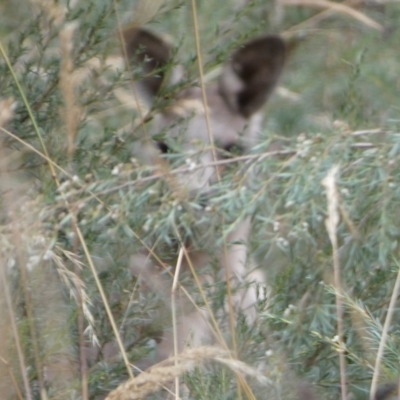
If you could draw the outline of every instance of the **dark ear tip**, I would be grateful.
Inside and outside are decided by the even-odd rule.
[[[240,90],[235,91],[230,89],[229,84],[226,78],[222,85],[221,90],[226,99],[233,94],[236,96],[235,101],[228,100],[229,104],[233,104],[233,108],[246,118],[248,118],[259,110],[267,100],[277,83],[282,72],[286,58],[286,45],[284,40],[278,35],[266,35],[254,39],[246,43],[233,53],[231,61],[232,69],[240,85]]]
[[[286,48],[286,42],[281,36],[277,35],[266,35],[260,38],[260,39],[269,45],[284,49]]]
[[[272,36],[266,36],[265,39],[265,48],[271,53],[276,55],[277,56],[281,55],[284,59],[285,58],[287,53],[287,44],[285,40],[281,37],[276,35]]]
[[[247,43],[233,53],[232,60],[235,65],[239,67],[237,74],[241,75],[240,69],[244,71],[243,75],[252,75],[267,68],[272,72],[271,68],[279,75],[282,69],[286,59],[287,46],[284,40],[279,35],[266,35],[257,38]]]
[[[159,36],[148,30],[137,26],[133,26],[122,30],[122,36],[123,40],[127,53],[128,57],[134,56],[137,51],[142,47],[145,53],[148,53],[149,56],[159,59],[163,62],[169,59],[170,53],[170,46],[161,38]]]
[[[275,52],[279,53],[286,52],[287,45],[285,40],[281,36],[277,35],[265,35],[260,37],[256,38],[244,45],[243,49],[244,48],[253,49],[251,48],[260,49],[265,49],[271,52]],[[240,51],[241,49],[237,50]]]
[[[171,60],[171,46],[160,37],[153,33],[147,30],[137,26],[133,26],[121,31],[122,35],[125,54],[129,63],[135,66],[141,66],[143,73],[138,82],[141,88],[152,97],[158,94],[165,78],[165,68]]]
[[[151,32],[147,32],[146,30],[136,26],[132,26],[128,27],[125,27],[127,28],[121,30],[121,35],[123,40],[123,44],[128,48],[135,45],[135,43],[141,42],[140,41],[140,36],[145,35]]]
[[[143,39],[144,38],[157,38],[157,36],[148,30],[139,26],[135,25],[130,25],[121,30],[124,40],[128,42],[130,41]]]

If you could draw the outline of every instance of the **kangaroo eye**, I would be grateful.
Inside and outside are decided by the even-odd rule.
[[[165,142],[161,141],[157,141],[156,144],[161,153],[164,154],[168,153],[170,149],[169,147]]]

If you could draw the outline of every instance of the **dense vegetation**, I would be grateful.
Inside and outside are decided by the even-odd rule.
[[[108,314],[112,314],[131,364],[154,351],[169,299],[152,292],[145,293],[130,272],[130,258],[148,246],[154,254],[174,265],[182,241],[205,249],[222,240],[240,217],[254,216],[250,252],[267,275],[271,292],[267,302],[260,296],[256,325],[248,326],[244,318],[238,318],[234,341],[239,359],[254,369],[250,379],[240,367],[237,375],[246,377],[256,399],[294,398],[299,382],[306,382],[324,399],[340,398],[340,333],[337,326],[337,306],[342,302],[347,390],[353,400],[366,399],[375,372],[380,383],[397,379],[400,353],[397,305],[390,299],[398,297],[396,281],[399,269],[400,233],[400,122],[398,101],[400,68],[398,53],[400,6],[395,2],[359,1],[354,15],[348,9],[316,8],[317,2],[276,2],[263,0],[228,2],[198,2],[196,12],[200,29],[194,30],[191,2],[171,1],[112,1],[52,2],[28,0],[19,8],[12,1],[0,3],[1,41],[0,74],[1,179],[0,250],[1,269],[0,386],[2,393],[21,391],[12,398],[101,398],[130,377],[121,357],[106,358],[107,349],[116,337]],[[140,77],[141,70],[126,71],[120,60],[118,26],[146,23],[151,29],[174,38],[174,53],[188,73],[183,82],[169,91],[146,115],[147,121],[184,87],[199,83],[195,38],[199,36],[206,80],[212,80],[231,51],[249,38],[268,32],[281,33],[289,42],[290,52],[281,86],[267,104],[261,137],[247,161],[233,162],[216,186],[206,213],[201,200],[184,197],[142,156],[149,139],[131,89],[131,79]],[[233,399],[252,396],[238,384],[231,369],[216,362],[207,362],[205,367],[192,369],[184,375],[188,399]],[[216,283],[203,288],[229,344],[232,340],[225,303],[227,290],[215,264],[209,270]],[[328,210],[326,191],[321,183],[333,166],[338,166],[337,184],[340,220],[335,234],[339,245],[335,249],[325,227]],[[100,343],[102,351],[91,355],[86,376],[72,369],[86,343]],[[180,281],[201,305],[203,301],[189,272]],[[64,371],[47,390],[46,365]],[[177,151],[168,157],[172,170],[185,162],[187,156]],[[269,145],[278,141],[283,151],[279,157],[268,155]],[[244,189],[242,182],[251,167],[256,178]],[[334,260],[341,271],[341,288],[334,279]],[[385,351],[376,365],[379,346]],[[384,329],[385,319],[394,311],[392,318]]]

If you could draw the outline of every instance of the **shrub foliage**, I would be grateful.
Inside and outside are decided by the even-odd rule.
[[[377,28],[344,12],[311,9],[308,5],[286,5],[281,10],[274,2],[256,1],[229,3],[198,2],[196,11],[200,29],[195,33],[190,2],[137,1],[134,8],[126,1],[45,2],[31,0],[18,10],[6,1],[0,7],[1,37],[0,79],[1,175],[0,247],[1,273],[0,388],[12,398],[101,398],[130,377],[122,357],[107,358],[108,347],[115,346],[115,332],[109,319],[112,314],[130,364],[153,355],[156,342],[169,311],[170,297],[140,289],[142,283],[130,274],[130,258],[145,248],[174,267],[181,244],[190,241],[195,248],[210,249],[221,243],[237,221],[250,214],[253,219],[250,252],[265,272],[271,292],[265,302],[260,286],[259,316],[254,326],[248,326],[243,315],[238,317],[235,335],[237,357],[268,380],[270,399],[294,396],[298,382],[309,382],[324,399],[339,398],[340,378],[336,298],[342,300],[347,389],[354,399],[365,399],[374,372],[382,382],[398,376],[398,316],[395,312],[385,332],[385,319],[397,304],[391,302],[399,269],[400,201],[399,65],[396,51],[400,35],[397,25],[400,9],[396,3],[365,2],[359,12],[379,24]],[[283,32],[292,49],[280,87],[267,106],[261,138],[247,158],[231,158],[221,181],[215,183],[211,199],[193,198],[170,183],[177,169],[188,160],[178,142],[172,144],[174,151],[167,156],[170,168],[163,170],[147,162],[144,153],[149,144],[148,127],[154,115],[165,107],[182,88],[198,84],[195,35],[200,37],[206,79],[211,81],[231,50],[252,37],[266,32]],[[151,110],[145,112],[145,124],[132,91],[132,80],[141,77],[140,67],[124,68],[117,28],[132,23],[148,23],[153,30],[174,36],[174,56],[182,61],[188,73],[180,84],[166,90]],[[230,368],[211,361],[205,368],[192,369],[185,376],[188,398],[201,399],[239,398],[237,381]],[[225,305],[227,289],[214,262],[206,272],[214,276],[214,283],[203,287],[228,343],[232,342]],[[333,166],[339,166],[337,178],[339,222],[336,233],[338,249],[334,251],[324,223],[328,215],[326,191],[321,183]],[[201,306],[203,300],[189,272],[181,276],[181,283]],[[247,378],[256,398],[265,398],[265,380]],[[341,273],[341,290],[334,281],[333,257],[337,256]],[[270,153],[271,143],[280,142],[281,154]],[[86,370],[81,351],[86,346],[90,361]],[[375,362],[380,344],[384,350],[378,369]],[[62,380],[58,374],[50,386],[51,371],[64,371]],[[254,179],[245,180],[251,168]]]

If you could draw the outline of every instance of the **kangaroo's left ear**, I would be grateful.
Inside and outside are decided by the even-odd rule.
[[[171,57],[171,46],[162,39],[153,33],[147,30],[139,28],[132,28],[122,31],[125,49],[128,60],[132,65],[138,65],[142,66],[145,76],[139,82],[145,93],[151,98],[157,95],[165,79],[165,68],[170,61]]]
[[[245,117],[249,117],[259,110],[267,100],[277,83],[283,69],[286,55],[286,46],[284,41],[278,36],[264,36],[251,41],[240,48],[233,53],[230,60],[225,66],[222,73],[219,85],[220,92],[231,109],[238,112]]]

